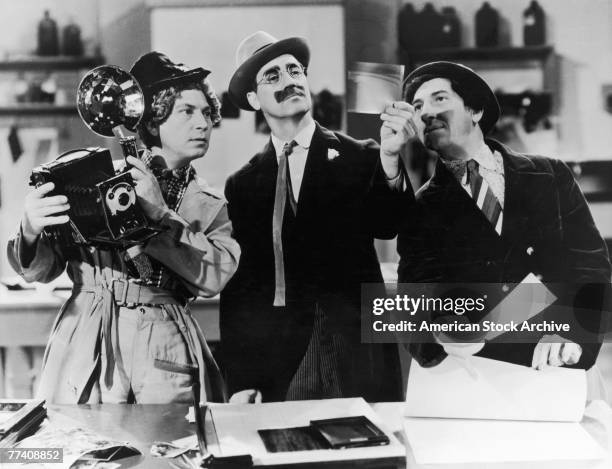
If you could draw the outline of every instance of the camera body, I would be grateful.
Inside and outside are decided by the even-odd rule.
[[[109,150],[102,148],[74,149],[61,155],[55,160],[41,165],[33,169],[30,179],[30,184],[37,187],[48,182],[54,182],[55,188],[49,195],[66,195],[71,208],[67,212],[70,219],[69,223],[45,228],[45,233],[58,243],[65,246],[88,245],[107,247],[123,247],[140,244],[160,231],[152,227],[138,202],[133,180],[129,171],[116,174]]]

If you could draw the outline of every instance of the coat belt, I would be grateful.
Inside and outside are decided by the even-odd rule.
[[[73,294],[82,293],[94,293],[96,297],[102,299],[102,339],[105,345],[107,365],[104,378],[104,384],[108,388],[112,387],[114,370],[116,365],[121,380],[127,389],[129,381],[118,346],[118,308],[122,306],[151,305],[173,305],[184,306],[186,301],[176,298],[169,290],[129,282],[125,279],[113,279],[108,283],[97,285],[74,285]],[[200,342],[205,339],[198,325],[188,313],[185,319],[172,317],[179,327],[197,362],[200,388],[204,392],[205,374],[206,368],[210,373],[211,385],[215,400],[227,401],[225,388],[218,368],[205,342]],[[206,401],[205,395],[201,395],[199,401]]]

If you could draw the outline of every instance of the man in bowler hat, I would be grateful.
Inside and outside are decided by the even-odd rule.
[[[236,269],[240,249],[232,237],[225,199],[197,176],[191,162],[204,156],[208,148],[213,124],[220,120],[220,105],[206,78],[209,72],[201,68],[188,69],[156,51],[140,56],[130,71],[141,86],[145,96],[145,113],[137,129],[146,147],[139,158],[127,157],[138,200],[147,217],[161,231],[142,245],[127,249],[78,248],[72,253],[62,252],[44,232],[44,227],[68,222],[68,201],[64,195],[46,196],[54,189],[51,182],[34,189],[27,197],[20,230],[8,245],[9,260],[16,271],[28,281],[50,282],[65,270],[74,283],[72,294],[58,316],[46,350],[38,395],[51,403],[126,403],[155,404],[193,401],[192,386],[198,386],[200,401],[226,399],[221,375],[199,327],[188,312],[188,302],[198,296],[212,296],[218,293]]]
[[[542,369],[546,366],[570,366],[588,369],[595,363],[601,344],[600,337],[604,321],[601,312],[604,286],[610,282],[610,265],[607,248],[594,223],[588,205],[569,168],[559,160],[541,156],[521,154],[486,136],[498,119],[500,111],[496,97],[486,82],[471,69],[459,64],[441,61],[426,64],[416,69],[405,80],[405,99],[410,105],[417,136],[426,147],[437,154],[438,159],[433,176],[417,193],[411,220],[419,221],[405,224],[398,235],[399,281],[408,283],[421,282],[442,283],[465,282],[495,283],[499,292],[492,293],[501,300],[512,287],[526,278],[539,279],[558,299],[557,306],[553,305],[531,321],[556,320],[560,323],[569,322],[573,326],[570,332],[524,334],[520,344],[506,334],[485,344],[436,343],[412,343],[410,348],[415,359],[423,366],[435,366],[449,354],[460,355],[475,353],[479,355]]]
[[[393,115],[384,113],[380,147],[373,140],[359,141],[321,127],[311,116],[311,100],[307,77],[310,51],[305,39],[295,37],[279,40],[260,30],[243,40],[236,51],[237,66],[229,85],[230,98],[243,110],[261,110],[271,130],[271,138],[265,147],[227,180],[226,195],[235,236],[241,247],[242,255],[237,272],[222,293],[220,316],[223,363],[233,400],[244,402],[262,399],[268,401],[362,396],[372,401],[401,399],[400,372],[396,345],[360,344],[360,287],[364,282],[383,282],[373,243],[374,237],[388,239],[395,236],[400,213],[413,201],[412,190],[404,190],[405,181],[398,153],[410,135],[406,127],[409,114],[402,109],[404,102],[388,103]]]

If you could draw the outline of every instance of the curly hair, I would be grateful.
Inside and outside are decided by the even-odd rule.
[[[221,104],[208,80],[205,79],[201,81],[172,86],[167,87],[155,93],[152,97],[147,99],[148,103],[147,110],[138,127],[138,132],[141,139],[148,148],[157,144],[158,138],[150,133],[147,128],[147,124],[153,124],[157,126],[163,124],[172,112],[176,100],[184,90],[199,90],[203,92],[211,109],[211,116],[212,124],[215,125],[221,121]]]

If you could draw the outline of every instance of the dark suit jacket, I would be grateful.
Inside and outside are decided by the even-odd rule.
[[[285,263],[287,290],[287,307],[273,307],[274,287],[274,261],[272,237],[272,220],[277,169],[277,159],[271,142],[246,165],[227,180],[226,191],[233,230],[242,252],[238,270],[221,294],[221,331],[222,361],[231,393],[248,387],[260,389],[265,400],[282,400],[305,351],[312,333],[314,303],[318,304],[327,315],[331,332],[344,335],[354,347],[352,361],[341,365],[343,392],[345,396],[361,395],[370,400],[392,400],[401,398],[397,346],[360,345],[360,287],[362,282],[383,282],[373,243],[374,238],[390,239],[396,235],[400,210],[405,210],[413,200],[412,190],[402,192],[389,190],[380,164],[379,147],[373,140],[357,141],[343,134],[329,131],[317,125],[310,147],[299,197],[292,242],[294,247],[291,258],[285,251]],[[334,158],[329,149],[337,150],[338,156]]]
[[[446,167],[439,160],[433,177],[417,192],[414,212],[398,235],[398,249],[401,259],[398,273],[400,282],[429,282],[433,283],[472,282],[499,283],[500,291],[507,284],[518,283],[530,272],[537,274],[559,299],[558,303],[570,305],[570,317],[558,317],[565,309],[550,307],[542,313],[548,319],[579,321],[581,327],[592,331],[603,330],[601,307],[605,285],[610,283],[610,264],[606,245],[595,226],[588,205],[569,168],[561,161],[544,157],[518,154],[498,142],[487,140],[487,144],[503,156],[505,177],[505,202],[502,235],[498,236],[472,199]],[[487,343],[479,355],[531,366],[534,347],[542,332],[527,344],[509,343]],[[414,357],[424,366],[433,366],[446,357],[440,345],[432,343],[420,344],[414,343],[410,347]],[[583,354],[576,367],[588,368],[594,364],[600,347],[596,334],[576,337],[569,334],[567,338],[582,344]],[[600,285],[584,285],[592,282]],[[502,335],[500,341],[508,339]]]

